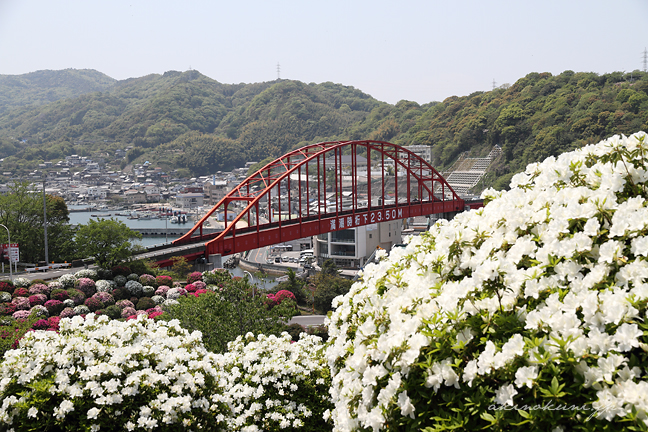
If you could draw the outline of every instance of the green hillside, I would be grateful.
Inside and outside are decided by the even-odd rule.
[[[44,70],[21,75],[0,75],[0,113],[14,108],[31,105],[44,105],[63,99],[76,97],[88,93],[105,91],[118,81],[94,70],[83,70],[67,69],[59,71]]]
[[[434,166],[441,170],[449,167],[463,151],[476,157],[485,155],[497,144],[503,147],[503,153],[481,186],[505,187],[511,175],[527,164],[618,133],[628,134],[648,127],[648,74],[636,71],[631,74],[617,72],[603,75],[566,71],[556,76],[546,73],[531,73],[510,86],[422,105],[407,100],[391,105],[377,100],[355,88],[332,83],[306,84],[298,81],[284,80],[252,84],[222,84],[195,71],[179,72],[171,71],[112,83],[101,92],[96,91],[38,106],[25,106],[0,113],[0,158],[4,158],[2,171],[25,172],[45,160],[55,161],[69,154],[113,154],[115,149],[132,147],[125,162],[148,160],[167,169],[185,168],[196,174],[205,174],[240,166],[246,161],[277,157],[289,150],[308,143],[338,139],[377,139],[404,145],[429,145],[432,149]],[[52,77],[52,93],[63,92]]]

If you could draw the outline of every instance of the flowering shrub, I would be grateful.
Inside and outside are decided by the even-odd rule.
[[[166,296],[167,292],[169,291],[170,287],[165,285],[160,285],[155,292],[156,295],[165,296]]]
[[[63,285],[57,281],[52,281],[47,284],[48,287],[50,292],[55,289],[62,289],[63,287]]]
[[[61,312],[59,316],[62,318],[69,318],[75,316],[76,314],[73,307],[65,307]]]
[[[7,281],[0,281],[0,291],[12,293],[14,291],[15,287],[11,282]]]
[[[202,279],[202,274],[201,272],[195,271],[196,272],[191,272],[187,277],[187,283],[189,283],[189,284]]]
[[[131,274],[127,275],[127,279],[130,281],[138,281],[139,283],[139,275],[138,275],[135,273],[129,273]]]
[[[92,269],[83,269],[78,271],[73,275],[78,279],[85,278],[87,278],[97,282],[98,278],[99,280],[97,271]]]
[[[86,295],[82,292],[78,290],[74,289],[69,289],[66,291],[68,296],[73,300],[75,304],[83,304],[83,303],[86,299]]]
[[[333,407],[327,392],[330,384],[330,375],[322,354],[323,347],[320,338],[306,335],[296,343],[291,343],[290,334],[284,333],[280,337],[259,335],[256,339],[251,332],[244,336],[240,336],[228,345],[228,352],[218,355],[215,361],[224,371],[224,387],[229,390],[225,395],[233,413],[226,418],[228,430],[235,431],[258,430],[270,431],[289,430],[330,430],[330,425],[323,428],[323,413]]]
[[[285,299],[290,299],[294,301],[296,301],[295,296],[291,291],[285,290],[281,290],[276,293],[274,297],[277,304],[281,304]]]
[[[124,277],[130,274],[131,272],[130,268],[126,266],[122,265],[118,265],[111,268],[111,271],[113,275],[118,276],[124,276]]]
[[[137,297],[141,297],[143,293],[143,286],[138,281],[132,280],[128,280],[130,281],[126,282],[125,287],[128,292],[131,296]]]
[[[187,291],[182,288],[172,288],[167,291],[167,299],[174,300],[176,300],[182,296],[187,294]]]
[[[91,297],[100,301],[106,306],[110,306],[115,304],[115,301],[112,295],[108,293],[104,292],[99,292]]]
[[[6,292],[0,291],[0,302],[4,303],[7,302],[11,302],[12,298],[12,296],[10,293]]]
[[[161,305],[163,302],[164,304],[165,299],[163,296],[157,295],[155,295],[151,297],[151,298],[156,305]]]
[[[73,274],[64,274],[58,278],[58,283],[60,283],[61,284],[63,288],[73,288],[77,279]]]
[[[76,315],[82,315],[87,314],[91,312],[89,308],[85,305],[78,305],[73,308],[75,316]]]
[[[51,292],[51,288],[47,285],[39,283],[38,283],[31,285],[28,290],[30,294],[43,294],[47,295]]]
[[[217,385],[219,377],[210,360],[211,355],[202,346],[198,331],[190,334],[175,322],[157,322],[144,317],[126,322],[110,320],[106,316],[96,317],[91,314],[85,320],[80,317],[59,321],[60,332],[40,331],[30,332],[22,339],[19,349],[8,351],[0,368],[0,400],[0,419],[5,429],[12,427],[16,432],[32,430],[70,430],[69,425],[74,425],[74,430],[132,430],[136,428],[147,430],[176,431],[183,425],[195,430],[219,430],[218,413],[227,412]]]
[[[17,297],[12,300],[12,304],[16,307],[17,310],[27,310],[31,308],[31,305],[29,299],[25,297]]]
[[[189,283],[183,288],[189,293],[193,293],[198,289],[193,283]]]
[[[43,294],[38,294],[34,295],[30,295],[28,298],[29,302],[31,306],[39,305],[43,305],[47,300],[47,296]]]
[[[57,315],[61,313],[65,306],[64,306],[63,302],[62,302],[58,300],[48,300],[48,301],[44,303],[44,305],[47,309],[50,315]]]
[[[221,286],[228,281],[230,281],[232,278],[231,274],[225,269],[215,269],[210,271],[206,271],[202,273],[202,281],[208,285],[217,285]]]
[[[13,280],[13,285],[17,288],[27,288],[30,286],[31,282],[29,279],[22,277],[18,277]]]
[[[49,313],[46,307],[42,305],[35,305],[37,306],[33,306],[29,311],[31,315],[41,317],[48,317]]]
[[[116,290],[117,286],[113,281],[103,280],[98,280],[95,284],[95,288],[97,292],[106,292],[111,293],[115,288]]]
[[[164,275],[160,275],[156,277],[156,286],[166,285],[169,286],[173,283],[172,277]]]
[[[124,287],[126,283],[128,280],[125,276],[121,275],[118,275],[113,278],[114,283],[118,286],[116,287]]]
[[[336,298],[330,319],[327,355],[333,376],[332,393],[335,405],[332,416],[339,431],[358,429],[418,429],[423,424],[431,429],[508,430],[527,424],[535,430],[597,430],[644,429],[648,411],[643,370],[648,361],[645,317],[648,297],[648,211],[646,199],[648,182],[648,137],[643,132],[629,137],[616,137],[527,167],[526,171],[513,177],[510,192],[487,191],[486,195],[491,201],[482,209],[458,215],[452,222],[435,224],[426,235],[410,239],[406,248],[394,248],[389,257],[366,267],[361,281],[354,284],[347,295]],[[565,409],[542,409],[549,404]]]
[[[0,305],[0,315],[13,315],[17,310],[16,306],[12,303],[3,303],[1,304]]]
[[[155,294],[155,290],[156,291],[154,287],[149,285],[144,285],[142,288],[142,296],[146,297],[150,297]]]
[[[127,307],[134,308],[134,304],[129,300],[127,300],[123,299],[125,300],[120,300],[116,302],[116,306],[117,306],[123,309]]]
[[[90,311],[91,312],[95,312],[100,309],[102,309],[106,306],[97,298],[92,297],[85,300],[84,304]]]
[[[139,282],[143,285],[156,285],[156,277],[152,275],[148,274],[143,274],[139,276]]]
[[[12,317],[17,320],[27,320],[30,316],[30,311],[28,310],[17,310],[17,311],[13,313]]]
[[[14,297],[27,297],[29,296],[29,292],[26,288],[22,287],[19,287],[15,289],[12,295]]]
[[[137,303],[136,308],[138,310],[145,310],[150,309],[156,306],[156,304],[151,298],[147,297],[141,297]]]
[[[136,314],[136,311],[134,307],[126,307],[122,309],[121,313],[121,317],[123,318],[127,318]]]
[[[75,283],[75,288],[84,293],[86,297],[90,297],[95,294],[96,290],[96,285],[93,279],[86,278],[79,278]]]
[[[67,290],[59,289],[54,289],[56,290],[52,290],[50,297],[52,299],[58,300],[62,301],[69,298],[69,296]]]
[[[201,280],[197,280],[192,283],[197,289],[198,290],[206,289],[207,285],[206,283],[205,283]],[[186,290],[186,287],[185,288]]]
[[[45,330],[49,328],[49,323],[47,320],[43,319],[38,319],[32,326],[32,328],[35,330]]]

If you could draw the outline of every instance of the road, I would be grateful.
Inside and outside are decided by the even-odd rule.
[[[297,323],[305,327],[312,326],[318,326],[324,324],[325,315],[306,315],[302,316],[293,317],[289,322],[289,324]]]

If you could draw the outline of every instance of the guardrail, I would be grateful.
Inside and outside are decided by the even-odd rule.
[[[71,263],[55,263],[44,266],[37,266],[24,268],[27,273],[30,273],[38,271],[44,271],[61,268],[67,268],[71,267]]]

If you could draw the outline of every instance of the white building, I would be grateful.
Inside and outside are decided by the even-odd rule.
[[[176,194],[176,205],[181,208],[193,208],[202,207],[204,199],[202,193],[186,193],[182,194]]]
[[[403,147],[413,153],[414,153],[429,163],[431,163],[432,160],[431,147],[427,145],[413,145],[411,146]]]
[[[313,245],[314,253],[320,266],[327,259],[332,259],[339,268],[360,268],[364,266],[367,259],[373,254],[377,247],[390,251],[393,245],[401,243],[402,220],[396,219],[379,223],[360,226],[342,230],[326,233],[313,237]]]

